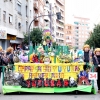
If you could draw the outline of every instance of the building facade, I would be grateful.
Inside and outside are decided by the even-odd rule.
[[[42,15],[44,15],[44,7],[45,3],[44,0],[33,0],[33,9],[34,7],[33,12],[33,16],[34,14],[33,19],[35,19],[33,23],[33,27],[35,28],[40,27],[38,28],[43,28],[44,26],[44,17],[35,18]]]
[[[52,26],[53,24],[52,28],[53,26],[53,32],[55,37],[56,43],[61,45],[65,45],[65,38],[64,40],[65,35],[64,31],[65,19],[65,0],[54,0],[54,4],[53,9],[54,14],[58,13],[56,12],[61,12],[61,20],[58,20],[56,15],[55,17],[54,15],[53,20]]]
[[[85,42],[89,37],[90,36],[89,32],[90,34],[89,29],[89,19],[87,18],[78,17],[74,17],[74,37],[73,35],[74,39],[73,42],[73,46],[79,49],[82,49]]]
[[[33,13],[34,11],[34,17],[32,18],[36,18],[34,22],[33,25],[34,27],[38,27],[43,29],[45,27],[51,28],[50,29],[52,36],[54,36],[54,39],[57,44],[65,44],[64,34],[65,36],[64,32],[65,16],[65,0],[52,0],[52,2],[49,0],[34,0],[34,9]],[[61,20],[57,20],[57,16],[56,15],[57,12],[61,12]],[[38,18],[37,19],[36,16],[40,16],[42,15],[54,15],[52,16],[46,16]]]
[[[22,43],[22,41],[24,37],[23,33],[27,33],[29,23],[30,23],[33,18],[33,0],[1,0],[0,3],[0,45],[4,48],[2,49],[6,49],[6,48],[11,45],[11,47],[12,45],[15,49],[17,45]],[[5,34],[5,38],[4,36]]]
[[[74,26],[70,24],[66,24],[65,27],[65,44],[73,47],[73,43],[74,45],[73,41],[73,37],[74,33],[73,35],[74,31]]]

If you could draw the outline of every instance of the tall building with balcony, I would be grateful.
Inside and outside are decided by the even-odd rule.
[[[74,26],[70,24],[66,24],[65,27],[65,44],[73,47],[73,37],[74,33],[73,35],[74,31]]]
[[[33,19],[35,19],[33,23],[33,27],[36,28],[36,27],[43,28],[45,24],[44,23],[44,17],[35,18],[42,15],[44,15],[45,11],[44,13],[44,7],[45,3],[44,0],[33,0],[34,4],[33,6],[34,8],[33,12],[34,12],[33,16],[34,14]]]
[[[74,17],[74,38],[73,43],[74,41],[74,46],[79,49],[82,49],[85,42],[89,37],[90,36],[89,31],[89,20],[91,19],[79,17]]]
[[[33,17],[33,0],[0,0],[0,45],[4,48],[2,49],[6,49],[8,46],[12,45],[10,46],[13,46],[15,49],[17,45],[22,43],[22,41],[24,37],[23,33],[26,33],[28,29],[28,26],[32,19],[33,19],[32,15]]]
[[[57,12],[61,12],[61,20],[59,20],[58,21],[57,16],[53,16],[53,20],[52,24],[53,28],[53,31],[55,38],[57,44],[65,45],[65,37],[64,39],[65,35],[64,31],[65,19],[65,0],[54,0],[53,13],[56,14]]]
[[[49,0],[44,0],[45,5],[44,6],[44,15],[50,15],[51,11],[51,5]],[[50,23],[51,20],[51,16],[44,16],[44,22],[45,26],[49,27],[50,29],[50,25],[51,21]]]

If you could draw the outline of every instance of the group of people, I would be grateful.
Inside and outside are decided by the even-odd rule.
[[[83,49],[84,53],[83,59],[85,63],[92,63],[94,66],[94,71],[96,71],[98,75],[97,83],[98,89],[98,93],[100,93],[100,48],[97,48],[93,51],[92,52],[89,45],[84,45]]]
[[[0,75],[1,77],[2,67],[2,66],[6,66],[10,64],[11,65],[12,64],[13,65],[15,63],[20,62],[24,62],[22,63],[28,62],[28,56],[25,51],[26,49],[25,50],[17,48],[19,49],[15,50],[14,51],[13,47],[9,46],[11,47],[9,47],[5,50],[3,50],[3,49],[0,45]]]

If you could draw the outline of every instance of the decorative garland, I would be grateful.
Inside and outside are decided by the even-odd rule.
[[[61,55],[57,56],[57,58],[60,62],[61,63],[71,63],[72,62],[72,58],[70,57],[68,56],[70,55],[59,54]]]

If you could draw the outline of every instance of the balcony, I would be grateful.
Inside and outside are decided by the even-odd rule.
[[[50,22],[46,22],[45,20],[45,26],[50,27]]]
[[[49,11],[50,11],[50,7],[47,5],[45,5],[44,8],[44,10]]]
[[[50,22],[50,17],[48,16],[44,16],[44,20],[47,22]],[[46,11],[45,10],[45,15],[49,15],[50,14]]]
[[[34,14],[34,17],[35,21],[39,21],[39,18],[35,18],[39,16],[38,14]]]
[[[38,9],[38,1],[34,1],[34,9]]]

